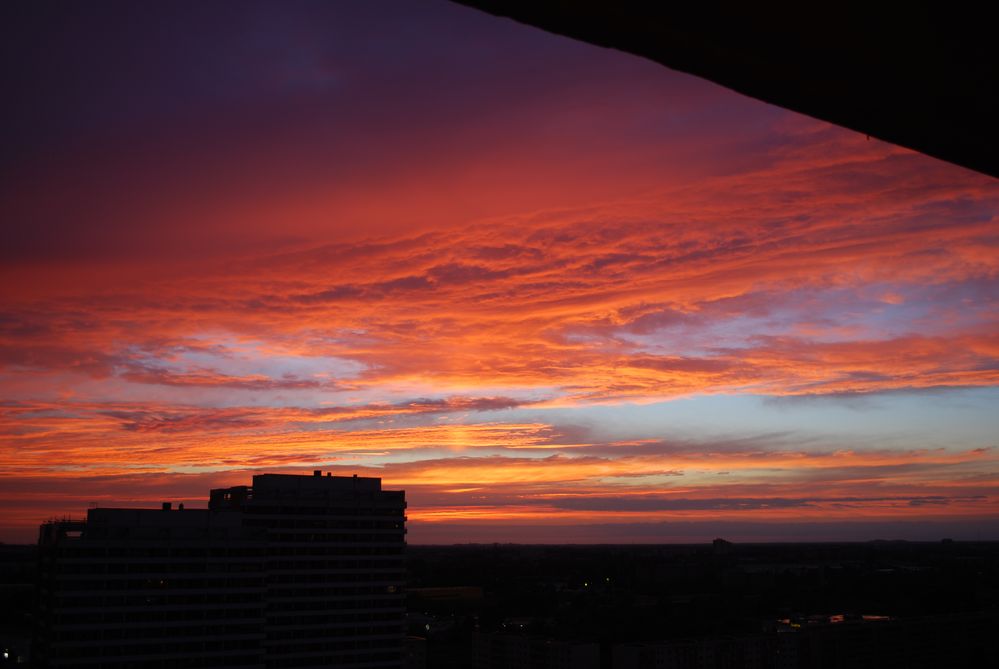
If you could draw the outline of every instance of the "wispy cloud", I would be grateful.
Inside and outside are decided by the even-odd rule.
[[[0,499],[25,528],[43,511],[107,497],[147,502],[175,487],[191,497],[262,470],[301,471],[317,466],[380,476],[411,491],[416,525],[475,518],[485,522],[657,522],[666,518],[823,518],[993,515],[999,469],[992,440],[911,436],[903,420],[867,440],[818,418],[816,405],[834,403],[875,411],[880,399],[999,386],[999,182],[769,107],[653,65],[444,6],[401,10],[398,25],[375,10],[333,4],[309,11],[286,9],[287,33],[249,7],[226,48],[187,35],[184,52],[161,60],[144,50],[134,58],[165,78],[163,91],[111,66],[88,71],[89,21],[121,21],[96,9],[73,18],[36,66],[52,84],[12,92],[25,109],[49,109],[37,90],[59,90],[79,103],[30,119],[6,142],[17,151],[15,177],[0,184],[5,236],[0,249]],[[723,435],[727,415],[703,416],[700,434],[649,419],[659,402],[762,395],[790,417]],[[163,6],[109,40],[187,29],[182,10]],[[390,34],[391,57],[372,53],[365,28]],[[572,426],[565,413],[586,409],[606,425]],[[86,72],[107,85],[76,96]],[[204,10],[228,26],[222,6]],[[976,408],[977,428],[995,419]]]

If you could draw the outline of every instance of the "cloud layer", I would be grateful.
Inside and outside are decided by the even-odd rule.
[[[95,16],[67,14],[66,34],[43,57],[22,43],[26,63],[81,108],[75,120],[53,111],[54,99],[18,78],[7,85],[26,106],[10,110],[18,168],[0,188],[5,215],[0,288],[0,501],[9,511],[0,538],[25,540],[48,514],[80,513],[88,502],[151,504],[164,497],[203,500],[210,486],[244,482],[255,471],[330,469],[378,476],[409,493],[414,526],[440,541],[449,523],[583,527],[670,522],[908,521],[919,518],[994,518],[999,470],[994,439],[907,433],[905,413],[892,414],[890,435],[863,439],[817,422],[810,402],[862,402],[888,394],[934,399],[950,392],[986,392],[999,385],[999,184],[994,180],[772,108],[652,65],[432,2],[388,23],[366,9],[251,6],[230,33],[226,60],[206,36],[190,35],[191,62],[164,45],[142,62],[149,86],[110,56],[189,24],[184,8],[155,10],[164,16],[101,19],[128,22],[101,42]],[[690,401],[695,413],[709,411],[703,397],[770,397],[784,418],[740,434],[730,417],[703,415],[700,432],[683,434],[655,418],[663,402]],[[364,55],[374,29],[393,36],[384,52]],[[78,91],[66,73],[90,67],[93,90]],[[599,429],[566,418],[594,415],[598,407],[613,419]],[[201,19],[229,26],[228,9],[219,4]],[[990,412],[965,411],[974,425],[992,425]],[[124,113],[122,91],[145,92]],[[193,76],[196,71],[227,84],[213,87]]]

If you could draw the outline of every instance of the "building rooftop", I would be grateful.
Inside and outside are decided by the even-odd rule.
[[[279,488],[285,489],[292,488],[308,490],[320,489],[325,490],[364,491],[381,491],[381,479],[373,477],[344,476],[334,476],[329,471],[325,475],[319,470],[315,470],[312,476],[302,475],[276,474],[261,474],[253,476],[253,489],[258,492],[266,489]]]

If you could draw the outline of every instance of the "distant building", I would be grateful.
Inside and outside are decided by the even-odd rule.
[[[658,643],[632,643],[618,644],[613,647],[612,664],[615,669],[797,669],[797,665],[785,662],[777,645],[777,636],[750,635],[739,637],[710,637],[669,641]]]
[[[527,635],[496,633],[478,633],[475,639],[476,669],[600,669],[600,650],[597,642],[564,640]]]
[[[403,491],[384,491],[378,478],[323,476],[318,471],[312,476],[266,474],[253,476],[253,485],[212,490],[208,509],[174,509],[166,502],[161,509],[89,509],[86,520],[60,520],[40,526],[40,603],[33,661],[40,667],[89,667],[93,669],[216,667],[267,669],[288,667],[401,668],[405,662],[404,560],[406,505]]]
[[[427,669],[427,643],[424,637],[408,636],[406,640],[406,669]]]
[[[656,643],[642,642],[614,644],[612,651],[612,669],[855,669],[859,668],[936,669],[943,667],[999,667],[999,655],[995,641],[996,611],[980,611],[937,616],[915,617],[901,620],[882,615],[815,615],[794,619],[781,619],[773,629],[762,633],[737,636],[706,636],[698,638],[668,640]]]

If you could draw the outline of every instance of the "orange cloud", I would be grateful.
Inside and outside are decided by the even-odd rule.
[[[378,475],[416,494],[413,515],[428,522],[455,518],[509,520],[759,516],[771,517],[986,513],[996,494],[997,463],[992,453],[879,448],[730,450],[683,452],[632,442],[587,442],[522,411],[661,400],[699,395],[850,396],[892,391],[999,385],[999,314],[991,297],[999,281],[999,242],[994,233],[999,191],[996,182],[815,124],[791,129],[792,141],[753,169],[579,206],[404,231],[366,240],[303,239],[292,250],[254,248],[187,263],[165,258],[140,269],[126,258],[102,260],[99,273],[77,280],[87,267],[24,263],[6,270],[0,326],[0,433],[5,443],[0,468],[16,481],[124,480],[187,476],[329,465]],[[28,505],[29,495],[0,491],[0,497]]]

